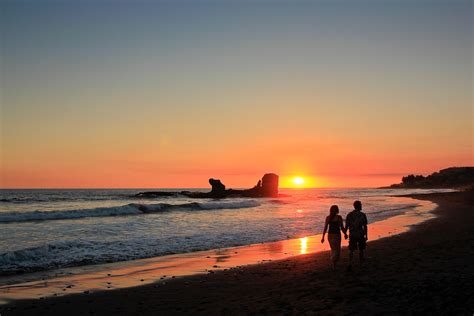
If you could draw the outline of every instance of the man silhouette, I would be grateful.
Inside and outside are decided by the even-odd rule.
[[[360,262],[362,263],[364,259],[364,251],[366,246],[366,242],[368,238],[367,221],[366,215],[362,211],[362,203],[357,200],[353,204],[354,210],[349,213],[346,218],[346,222],[345,231],[349,230],[349,238],[350,262],[349,269],[352,269],[353,252],[358,249]]]

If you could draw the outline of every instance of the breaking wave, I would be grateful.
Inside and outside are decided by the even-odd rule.
[[[9,223],[35,221],[78,219],[89,217],[100,217],[115,216],[134,215],[172,211],[187,211],[208,210],[231,209],[249,208],[256,207],[260,205],[257,201],[251,200],[245,200],[243,201],[221,202],[196,202],[180,204],[169,204],[165,203],[151,204],[141,204],[133,203],[116,207],[105,207],[89,209],[70,210],[50,211],[13,212],[0,213],[0,223]]]

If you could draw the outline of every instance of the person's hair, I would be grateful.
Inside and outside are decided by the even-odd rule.
[[[330,211],[329,220],[333,220],[338,213],[339,213],[339,209],[337,205],[333,205],[330,207]]]
[[[362,205],[361,201],[357,200],[353,203],[353,205],[356,210],[360,210],[362,209]]]

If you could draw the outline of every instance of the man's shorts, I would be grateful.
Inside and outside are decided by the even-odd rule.
[[[358,249],[360,250],[364,250],[366,247],[366,241],[364,237],[360,237],[362,238],[350,238],[349,241],[349,250],[353,251]]]

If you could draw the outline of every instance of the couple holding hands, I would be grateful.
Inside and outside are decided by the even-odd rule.
[[[345,239],[349,238],[350,262],[349,269],[351,269],[353,256],[354,251],[359,250],[359,256],[361,263],[364,259],[364,251],[368,237],[367,222],[367,217],[362,211],[362,203],[358,200],[353,203],[354,210],[347,214],[345,223],[345,227],[342,217],[339,215],[339,209],[337,205],[332,205],[330,208],[330,214],[326,218],[321,242],[324,244],[326,232],[331,251],[331,258],[335,269],[340,256],[341,246],[341,231],[344,235]],[[349,231],[349,236],[347,235],[347,231]]]

